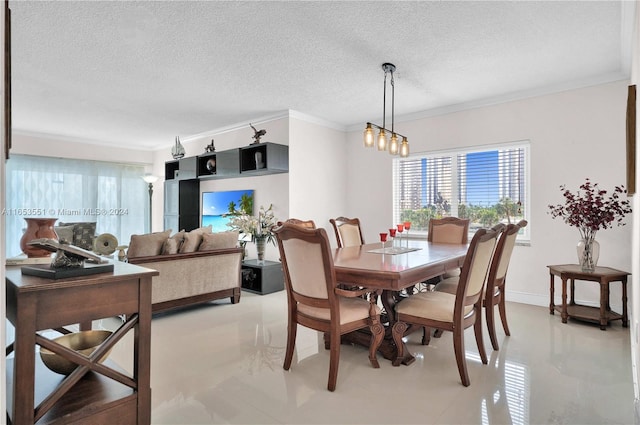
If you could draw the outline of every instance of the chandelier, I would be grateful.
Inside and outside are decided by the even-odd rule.
[[[389,63],[385,63],[381,65],[384,72],[383,112],[383,125],[381,126],[367,122],[364,134],[364,143],[365,147],[374,147],[374,132],[373,127],[379,130],[377,141],[377,147],[379,151],[383,151],[388,150],[391,155],[399,155],[406,158],[409,154],[409,146],[407,137],[395,132],[394,126],[395,104],[394,93],[395,89],[394,80],[394,73],[396,69],[395,65]],[[391,94],[391,130],[386,129],[386,102],[387,74],[390,74]],[[391,133],[391,138],[387,142],[387,133]],[[398,142],[398,137],[402,137],[402,142]]]

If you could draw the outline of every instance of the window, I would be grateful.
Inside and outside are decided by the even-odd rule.
[[[412,221],[412,229],[427,234],[429,219],[452,216],[471,219],[470,229],[471,233],[482,227],[490,227],[499,223],[516,223],[522,219],[528,220],[529,168],[529,141],[487,147],[434,152],[394,159],[393,174],[393,197],[394,207],[393,214],[394,222]],[[529,225],[518,236],[519,241],[529,241]]]
[[[17,256],[21,253],[19,241],[26,226],[25,217],[58,217],[56,224],[62,222],[96,222],[96,235],[103,233],[112,233],[122,245],[128,244],[131,234],[142,233],[149,215],[147,184],[143,181],[144,167],[140,165],[132,165],[93,161],[54,158],[24,155],[13,155],[6,165],[6,208],[5,212],[6,228],[6,249],[7,257]]]

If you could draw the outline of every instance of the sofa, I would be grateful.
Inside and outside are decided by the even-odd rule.
[[[189,232],[181,232],[169,237],[170,231],[132,236],[127,254],[129,263],[156,270],[160,273],[152,279],[152,312],[157,313],[228,297],[233,305],[239,302],[241,293],[241,266],[243,250],[237,246],[237,232],[210,233],[205,227]]]

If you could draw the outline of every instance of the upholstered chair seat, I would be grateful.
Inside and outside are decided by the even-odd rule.
[[[340,313],[340,324],[343,324],[369,318],[370,314],[370,303],[368,300],[361,298],[351,298],[337,297]],[[298,304],[298,313],[323,320],[330,320],[331,313],[330,309],[314,307],[302,304]],[[378,305],[374,305],[375,312],[376,316],[380,314],[381,310]]]
[[[413,316],[419,316],[423,310],[428,310],[430,319],[446,322],[453,321],[455,298],[455,292],[452,294],[444,292],[434,292],[432,293],[419,293],[411,296],[400,303],[396,309],[397,313]],[[472,311],[473,306],[466,306],[464,311],[465,316]]]

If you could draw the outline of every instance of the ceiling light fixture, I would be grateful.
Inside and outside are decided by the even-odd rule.
[[[379,129],[377,141],[377,146],[379,151],[388,150],[391,155],[396,155],[399,153],[401,157],[407,157],[409,154],[409,146],[407,137],[395,132],[394,124],[395,108],[395,96],[394,73],[396,69],[395,65],[389,63],[385,63],[381,65],[384,72],[383,112],[383,123],[382,127],[367,121],[364,133],[364,143],[365,147],[374,147],[374,132],[373,127]],[[390,74],[390,80],[392,96],[391,105],[392,109],[391,116],[391,131],[386,128],[386,98],[387,74]],[[391,133],[391,139],[387,144],[387,132]],[[398,143],[398,137],[402,138],[401,143]]]

